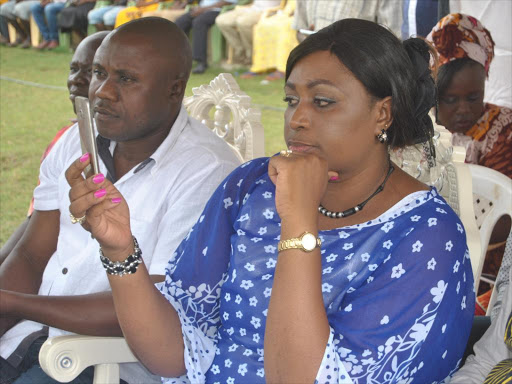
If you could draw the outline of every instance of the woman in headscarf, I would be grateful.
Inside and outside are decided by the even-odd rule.
[[[512,110],[484,102],[485,81],[488,76],[490,65],[494,56],[494,42],[489,31],[474,17],[462,14],[450,14],[439,21],[427,38],[438,50],[441,65],[438,76],[439,104],[437,110],[437,116],[439,123],[446,127],[452,134],[453,145],[466,147],[466,162],[485,166],[496,170],[512,178]]]
[[[437,79],[439,102],[436,115],[439,123],[445,126],[452,134],[452,144],[465,147],[467,163],[477,164],[494,169],[512,178],[512,109],[484,102],[485,81],[488,76],[490,65],[494,56],[494,42],[489,31],[474,17],[458,13],[448,15],[439,21],[427,38],[437,49],[441,66],[439,70]],[[510,216],[503,216],[495,226],[484,264],[483,272],[496,276],[503,256],[505,241],[510,231]],[[476,314],[485,314],[491,292],[486,285],[480,287]]]

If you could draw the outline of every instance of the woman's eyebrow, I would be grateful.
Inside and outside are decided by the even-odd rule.
[[[307,83],[306,85],[309,89],[313,88],[318,85],[327,85],[333,87],[338,88],[334,83],[329,80],[325,79],[316,79],[318,80],[313,80]],[[284,88],[289,88],[293,90],[297,89],[296,88],[295,84],[291,82],[286,82]]]

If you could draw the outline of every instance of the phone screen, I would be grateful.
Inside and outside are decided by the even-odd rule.
[[[75,104],[77,115],[79,129],[82,153],[89,153],[91,162],[84,171],[85,176],[89,177],[100,172],[99,171],[98,154],[96,142],[96,136],[91,112],[88,99],[84,97],[77,96],[75,99]]]

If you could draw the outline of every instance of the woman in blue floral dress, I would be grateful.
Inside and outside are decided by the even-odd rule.
[[[119,264],[108,270],[117,313],[126,339],[141,361],[167,383],[442,383],[457,369],[470,331],[474,303],[473,281],[465,232],[460,220],[436,190],[428,187],[393,166],[388,157],[388,146],[397,148],[431,138],[433,130],[427,114],[435,101],[435,90],[429,68],[429,47],[419,38],[402,43],[382,26],[364,20],[344,19],[310,36],[289,55],[285,89],[285,138],[288,148],[275,157],[251,160],[234,171],[214,193],[201,216],[177,250],[171,252],[165,282],[154,287],[143,264],[135,266],[140,252],[129,231],[127,204],[107,180],[99,185],[79,176],[87,163],[75,162],[68,171],[68,180],[72,186],[70,211],[77,217],[86,216],[89,228],[102,247],[105,265]],[[107,197],[91,198],[96,189],[108,187]]]

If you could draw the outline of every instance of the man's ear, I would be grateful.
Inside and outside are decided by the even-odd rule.
[[[180,78],[172,81],[169,88],[169,96],[171,99],[178,100],[182,100],[184,95],[187,83],[186,79],[182,78]]]
[[[374,108],[376,115],[376,130],[375,135],[379,134],[383,129],[386,130],[390,127],[393,121],[392,110],[392,100],[391,95],[380,100],[375,103]]]

